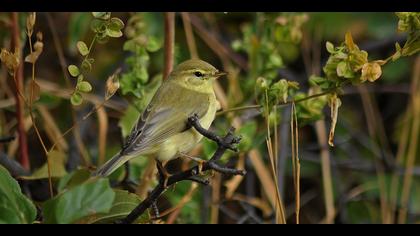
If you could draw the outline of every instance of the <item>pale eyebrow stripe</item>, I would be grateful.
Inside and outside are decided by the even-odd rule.
[[[201,74],[206,74],[204,70],[196,69],[192,69],[184,71],[181,73],[185,74],[189,73],[198,72],[196,71],[203,73]]]

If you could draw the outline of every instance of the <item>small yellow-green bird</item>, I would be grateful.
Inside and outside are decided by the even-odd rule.
[[[219,105],[214,92],[213,83],[215,79],[227,73],[217,71],[215,67],[204,61],[195,59],[190,59],[178,65],[163,82],[142,114],[127,139],[126,144],[122,150],[94,173],[95,176],[107,176],[123,164],[136,156],[143,155],[154,156],[157,160],[161,162],[173,159],[189,152],[201,140],[202,136],[193,128],[189,128],[187,124],[188,117],[194,114],[198,115],[201,126],[208,129],[213,121]]]

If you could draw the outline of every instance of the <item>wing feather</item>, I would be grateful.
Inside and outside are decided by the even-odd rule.
[[[183,132],[187,127],[187,121],[188,117],[195,113],[201,118],[205,115],[210,105],[210,94],[190,91],[178,84],[168,81],[160,87],[141,116],[138,122],[127,139],[125,146],[122,152],[125,155],[138,155],[142,153],[146,153],[153,149],[173,135]],[[194,96],[188,96],[176,97],[171,95],[175,93],[178,94],[189,94],[194,93]],[[164,104],[173,104],[173,106],[168,106]]]

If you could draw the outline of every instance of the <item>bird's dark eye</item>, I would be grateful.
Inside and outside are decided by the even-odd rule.
[[[194,75],[197,77],[202,77],[203,75],[201,72],[197,71],[193,73],[195,74]]]

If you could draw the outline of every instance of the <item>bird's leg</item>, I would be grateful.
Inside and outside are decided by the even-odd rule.
[[[164,181],[160,184],[163,184],[163,186],[166,190],[167,186],[168,180],[171,175],[168,172],[164,167],[162,163],[158,160],[156,158],[156,163],[158,171],[160,178],[159,177],[159,182]]]
[[[202,172],[203,165],[208,161],[201,159],[202,158],[192,156],[182,152],[179,152],[179,155],[183,157],[185,157],[197,163],[198,165],[198,174],[201,174]]]
[[[154,201],[151,206],[152,210],[153,210],[154,218],[159,218],[160,216],[159,210],[157,206],[157,202],[155,201]]]

